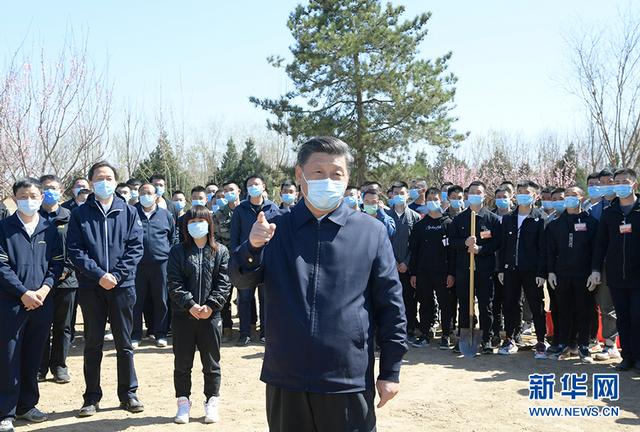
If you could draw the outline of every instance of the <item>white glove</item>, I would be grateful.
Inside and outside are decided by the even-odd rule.
[[[504,285],[504,274],[505,273],[501,272],[499,273],[498,274],[498,279],[500,283]]]
[[[548,279],[549,285],[551,288],[555,290],[557,285],[557,277],[555,273],[549,273],[548,275]]]
[[[600,272],[593,271],[591,275],[588,277],[587,284],[587,289],[590,291],[594,291],[596,288],[601,282],[601,276]]]
[[[537,287],[543,287],[544,283],[545,283],[545,279],[541,277],[536,277],[535,279]]]

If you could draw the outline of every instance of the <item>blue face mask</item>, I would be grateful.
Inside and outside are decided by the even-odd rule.
[[[80,190],[84,189],[81,187],[77,187],[72,190],[74,197],[77,197],[80,191]]]
[[[192,200],[191,203],[192,207],[199,206],[206,206],[206,202],[203,200]]]
[[[347,185],[343,181],[335,180],[328,178],[320,180],[307,180],[303,172],[303,178],[307,184],[306,200],[315,208],[322,211],[332,210],[338,206],[343,198]]]
[[[136,190],[132,190],[131,193],[131,198],[134,199],[138,199],[139,197],[139,192]]]
[[[600,190],[601,190],[603,196],[608,197],[614,196],[615,194],[615,192],[614,185],[607,185],[603,186],[600,186]]]
[[[17,208],[19,212],[26,216],[32,216],[36,214],[41,205],[41,201],[37,200],[29,199],[24,200],[17,200],[16,205],[17,203]]]
[[[462,208],[464,204],[464,201],[462,200],[450,200],[450,204],[453,209],[457,210]]]
[[[570,209],[576,208],[580,205],[580,201],[578,197],[572,196],[566,196],[564,199],[564,204],[566,208],[572,208]]]
[[[185,208],[186,204],[187,203],[181,200],[174,200],[173,202],[176,208],[180,211],[181,211]]]
[[[165,192],[165,187],[163,186],[156,186],[155,188],[157,196],[163,196]]]
[[[549,200],[543,200],[542,203],[542,208],[545,210],[550,210],[554,208],[553,201]]]
[[[44,191],[44,196],[43,203],[48,206],[52,206],[56,204],[60,199],[61,195],[58,191],[51,189]]]
[[[442,202],[448,202],[448,195],[447,191],[442,191],[441,194],[441,198]]]
[[[115,191],[115,185],[112,181],[103,180],[99,181],[93,183],[93,188],[96,195],[101,199],[107,199],[113,195]]]
[[[426,203],[426,207],[429,212],[442,211],[440,204],[438,201],[427,201]]]
[[[346,196],[344,199],[344,200],[348,207],[355,208],[358,204],[358,199],[352,196]]]
[[[294,203],[296,196],[295,194],[281,194],[282,201],[286,204],[290,204],[289,205]]]
[[[553,201],[553,207],[555,211],[560,213],[561,212],[565,210],[565,201],[563,200],[561,201]]]
[[[494,201],[496,202],[496,206],[501,209],[505,209],[509,208],[509,199],[507,198],[498,198]]]
[[[391,199],[389,201],[389,205],[402,205],[406,204],[406,196],[404,195],[396,195]]]
[[[410,199],[412,200],[416,200],[419,196],[419,190],[417,189],[410,189],[409,194]]]
[[[215,195],[216,194],[211,192],[206,194],[207,202],[211,202],[213,199]]]
[[[237,198],[237,193],[232,191],[228,192],[227,191],[224,195],[227,202],[236,202]]]
[[[139,196],[139,201],[141,205],[145,208],[149,208],[150,207],[155,203],[156,197],[155,195],[144,194]]]
[[[532,196],[528,194],[518,194],[517,193],[516,198],[518,205],[527,206],[532,204],[533,202],[533,196]]]
[[[588,193],[590,198],[599,198],[603,196],[603,194],[600,186],[595,185],[593,186],[589,186],[588,189]]]
[[[632,185],[628,184],[620,184],[614,186],[614,191],[617,197],[625,199],[633,193],[633,189]]]
[[[188,231],[192,238],[197,239],[204,237],[208,235],[208,230],[209,226],[206,221],[200,221],[198,222],[190,222],[188,225]]]
[[[222,198],[218,198],[216,201],[216,205],[220,208],[224,208],[228,204],[227,200]]]
[[[483,196],[481,195],[469,195],[468,197],[469,205],[473,206],[477,206],[482,204],[483,202]]]
[[[263,187],[261,186],[253,185],[248,187],[248,194],[253,198],[259,197],[263,192]]]

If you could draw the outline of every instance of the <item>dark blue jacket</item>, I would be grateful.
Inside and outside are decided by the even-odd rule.
[[[138,215],[143,227],[143,237],[144,253],[140,264],[160,263],[168,260],[170,250],[173,245],[177,243],[177,233],[173,216],[168,210],[158,207],[148,220],[141,204],[137,203],[135,206],[138,212]]]
[[[57,288],[64,289],[76,289],[78,286],[77,279],[75,275],[75,270],[71,261],[68,256],[68,252],[66,246],[67,231],[70,218],[71,211],[61,206],[58,206],[57,210],[50,213],[46,211],[44,207],[41,207],[39,211],[40,216],[57,227],[61,237],[65,263],[61,277],[57,282]]]
[[[41,217],[33,235],[29,237],[17,215],[14,214],[0,222],[0,299],[7,299],[19,302],[23,294],[28,290],[35,291],[45,284],[54,289],[56,284],[62,273],[64,261],[62,241],[57,227]],[[52,298],[49,294],[48,298]]]
[[[230,244],[230,250],[233,251],[243,242],[248,239],[251,229],[257,218],[257,214],[253,208],[249,199],[244,199],[235,209],[231,221]],[[262,206],[262,210],[265,214],[265,218],[269,219],[280,213],[280,210],[276,204],[269,200],[264,200]]]
[[[406,321],[401,286],[391,245],[386,228],[374,218],[352,210],[344,203],[319,223],[302,200],[289,212],[279,214],[270,220],[277,228],[271,241],[262,250],[253,250],[247,240],[234,253],[229,266],[233,284],[241,289],[264,283],[266,347],[261,378],[264,382],[289,390],[319,393],[347,393],[363,391],[374,387],[374,331],[381,350],[379,378],[398,382],[402,358],[406,351]]]
[[[74,209],[79,207],[74,198],[72,198],[60,204],[60,206],[69,210],[70,211],[74,210]]]
[[[112,206],[106,214],[94,194],[90,194],[85,204],[72,211],[67,234],[67,246],[69,255],[75,266],[80,289],[96,286],[100,278],[108,272],[112,274],[118,282],[117,288],[129,288],[134,286],[136,268],[143,255],[143,235],[142,224],[135,208],[127,204],[123,198],[116,194],[113,201]]]

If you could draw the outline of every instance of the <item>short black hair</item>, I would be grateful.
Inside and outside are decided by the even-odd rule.
[[[363,198],[367,195],[374,195],[379,199],[381,199],[381,195],[380,192],[374,189],[369,189],[371,190],[366,190],[364,193]]]
[[[293,186],[296,190],[298,189],[297,185],[292,180],[288,179],[287,179],[283,181],[280,186],[280,189]]]
[[[357,186],[353,185],[348,185],[345,190],[345,191],[354,189],[359,190],[359,188]]]
[[[350,166],[353,162],[353,157],[347,144],[338,138],[327,136],[321,136],[317,137],[313,137],[302,144],[298,151],[297,160],[297,165],[302,166],[306,164],[310,156],[314,153],[323,153],[345,157],[347,168],[349,171]]]
[[[615,171],[614,176],[614,178],[619,175],[626,175],[630,177],[635,180],[637,179],[637,174],[635,170],[631,168],[623,168]]]
[[[38,189],[42,192],[42,186],[41,182],[37,179],[32,177],[27,177],[18,180],[14,183],[12,188],[14,197],[17,194],[18,190],[24,188],[36,187]]]
[[[598,177],[599,179],[603,177],[612,177],[614,176],[614,172],[612,170],[608,169],[604,168],[606,169],[602,169],[598,174]]]
[[[440,190],[446,187],[452,186],[454,184],[451,182],[446,181],[444,182],[443,182],[440,188]]]
[[[73,178],[73,180],[72,185],[76,183],[77,181],[81,180],[85,181],[89,183],[89,180],[87,178],[80,176]]]
[[[519,180],[517,184],[516,189],[519,188],[532,188],[536,191],[540,191],[540,186],[535,182],[531,180]]]
[[[503,186],[499,186],[494,192],[494,196],[502,192],[511,193],[511,191],[510,189]]]
[[[161,174],[154,174],[149,178],[149,182],[151,182],[151,183],[155,180],[162,180],[166,182],[166,178]]]
[[[484,191],[486,191],[486,187],[485,183],[479,180],[475,180],[470,183],[467,189],[468,190],[473,186],[480,186],[482,187]]]
[[[129,184],[125,183],[118,183],[116,187],[116,189],[124,187],[130,188],[131,186]]]
[[[408,184],[404,181],[396,181],[392,183],[391,188],[392,190],[396,188],[404,188],[408,189]]]
[[[452,194],[457,192],[461,193],[465,193],[464,192],[463,188],[459,185],[451,185],[447,190],[447,194],[448,196]]]
[[[427,196],[431,193],[435,193],[439,198],[440,196],[441,190],[438,188],[433,186],[428,188],[425,194],[425,196]]]
[[[546,186],[541,190],[541,194],[548,193],[552,193],[555,188],[556,187]]]
[[[202,192],[206,194],[206,188],[200,185],[197,185],[192,188],[190,193],[193,194],[193,193]]]
[[[136,178],[131,178],[126,181],[126,184],[131,187],[140,186],[142,183],[142,181]]]
[[[222,186],[220,187],[224,188],[226,186],[231,185],[235,185],[239,190],[240,188],[236,182],[231,180],[229,181],[224,181],[226,182],[222,183]]]
[[[563,193],[567,190],[565,188],[561,187],[557,187],[553,189],[551,193],[552,196],[559,193]]]
[[[247,188],[247,184],[249,180],[254,179],[260,179],[265,187],[266,190],[266,183],[264,179],[261,175],[257,174],[250,174],[244,181],[244,186],[246,190]]]
[[[217,189],[218,187],[218,186],[213,180],[209,180],[205,186],[205,188],[211,186],[216,186]]]
[[[173,191],[172,196],[179,194],[185,195],[185,193],[183,191],[178,189],[178,190]]]
[[[95,163],[91,166],[88,172],[88,177],[91,181],[93,180],[93,176],[96,170],[102,168],[106,167],[112,170],[114,177],[117,182],[118,178],[118,174],[116,168],[111,164],[107,161],[103,160]]]
[[[56,183],[61,184],[61,181],[59,177],[53,174],[45,174],[47,175],[43,175],[39,178],[39,182],[42,183],[52,181],[58,182]]]
[[[591,172],[587,177],[587,183],[590,180],[595,179],[599,179],[599,173],[597,172]]]

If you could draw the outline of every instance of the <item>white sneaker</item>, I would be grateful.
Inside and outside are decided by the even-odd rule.
[[[135,341],[135,340],[131,342],[132,348],[135,349],[133,350],[138,349],[139,345],[139,341]]]
[[[498,354],[503,355],[510,355],[514,354],[518,352],[518,348],[514,342],[513,340],[505,340],[505,341],[498,351]]]
[[[156,342],[156,347],[160,348],[164,348],[168,346],[168,344],[167,339],[163,338],[159,338]]]
[[[205,415],[204,422],[207,423],[215,423],[219,422],[219,397],[211,396],[209,401],[204,404],[205,411]]]
[[[178,411],[173,421],[177,424],[188,424],[190,417],[190,411],[192,404],[188,398],[184,397],[179,397],[177,400]]]
[[[13,422],[13,418],[6,418],[0,421],[0,432],[14,432]]]
[[[611,346],[606,346],[603,350],[602,352],[598,353],[595,354],[595,359],[599,361],[604,361],[612,359],[618,359],[622,358],[616,346],[610,347]]]
[[[104,341],[112,341],[114,340],[113,335],[111,332],[106,332],[104,336]]]
[[[533,327],[531,323],[529,322],[524,322],[523,327],[522,325],[522,330],[521,334],[527,336],[531,336],[533,332]]]

